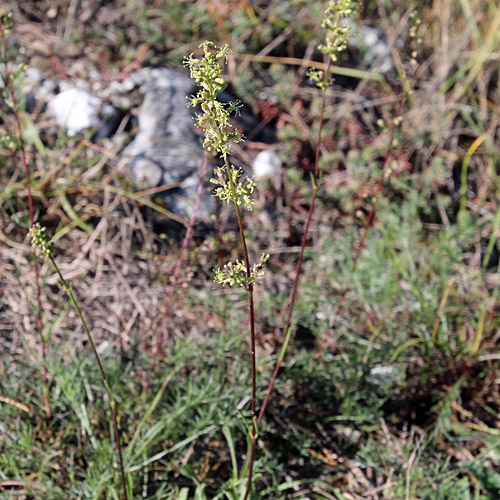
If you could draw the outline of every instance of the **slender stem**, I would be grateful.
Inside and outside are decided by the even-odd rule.
[[[321,136],[322,132],[326,98],[326,84],[322,90],[321,106],[320,111],[318,137],[316,147],[314,172],[313,175],[313,187],[312,196],[302,240],[301,245],[292,292],[290,304],[289,303],[286,325],[284,331],[284,336],[280,353],[260,411],[257,423],[260,425],[263,417],[277,377],[280,368],[285,356],[291,335],[291,320],[297,296],[298,287],[303,259],[309,231],[315,207],[315,203],[319,186],[318,184],[319,178],[319,163],[322,140]],[[325,84],[328,82],[331,65],[331,60],[329,58],[323,81]]]
[[[17,100],[15,94],[11,73],[6,62],[6,57],[7,53],[6,48],[5,34],[2,21],[2,17],[0,14],[0,35],[2,51],[2,55],[5,62],[5,74],[8,86],[17,127],[17,133],[20,143],[20,147],[21,157],[27,185],[28,203],[28,207],[30,223],[30,227],[33,228],[34,222],[34,213],[30,174],[30,168],[27,161],[25,144],[22,130]],[[38,262],[35,257],[34,266],[37,307],[36,316],[37,330],[39,334],[40,338],[42,354],[42,362],[43,394],[46,415],[49,420],[51,417],[51,410],[48,389],[48,373],[46,361],[46,343],[43,334],[42,309],[41,298],[40,273]]]
[[[66,281],[63,276],[52,255],[48,256],[59,277],[63,289],[67,294],[76,311],[87,337],[98,365],[99,370],[109,399],[112,416],[115,438],[119,460],[120,473],[123,490],[123,500],[129,500],[127,490],[120,438],[120,434],[117,420],[116,403],[98,353],[91,334],[80,308],[72,291],[71,286]]]
[[[245,264],[247,272],[247,276],[250,277],[251,273],[251,269],[248,251],[243,226],[242,218],[240,209],[236,201],[234,204],[237,216],[238,224],[239,228],[240,236],[242,242]],[[224,155],[224,160],[228,176],[230,187],[233,193],[236,199],[236,191],[233,177],[231,171],[231,169],[227,155]]]
[[[249,468],[247,485],[244,500],[247,499],[251,489],[257,432],[256,393],[257,378],[256,371],[256,346],[254,301],[253,290],[253,284],[249,283],[247,288],[249,307],[249,316],[251,344],[252,389],[251,404],[251,417],[252,421],[251,432],[251,444],[249,458]],[[236,210],[240,236],[242,243],[247,276],[249,279],[251,275],[251,269],[241,213],[238,205],[235,201],[234,205]],[[236,195],[236,191],[229,161],[227,155],[224,155],[224,160],[228,176],[230,187],[234,195]]]
[[[218,249],[219,267],[222,268],[224,264],[223,259],[223,244],[221,218],[221,201],[217,196],[215,200],[216,202],[216,233]],[[224,289],[223,290],[224,293]]]
[[[253,285],[250,283],[248,292],[251,335],[251,351],[252,373],[252,389],[251,412],[252,417],[250,453],[248,460],[249,465],[247,485],[244,497],[244,500],[247,499],[251,489],[252,483],[253,469],[255,453],[255,448],[257,437],[256,412],[256,356],[254,314],[253,289]]]

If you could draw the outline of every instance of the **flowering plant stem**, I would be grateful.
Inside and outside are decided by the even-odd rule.
[[[254,296],[254,285],[259,277],[264,275],[263,267],[269,256],[264,254],[252,267],[250,260],[240,207],[242,204],[249,212],[255,203],[251,196],[256,186],[252,178],[248,178],[243,182],[239,180],[243,171],[230,164],[229,159],[232,144],[243,140],[241,133],[230,124],[231,113],[238,113],[240,102],[220,103],[216,96],[225,88],[226,84],[221,76],[223,69],[217,60],[227,57],[230,51],[227,46],[219,49],[211,42],[206,41],[200,46],[204,52],[204,57],[199,59],[191,55],[185,60],[185,65],[189,67],[191,75],[196,81],[200,88],[197,94],[191,97],[189,106],[200,106],[202,113],[196,115],[196,124],[204,130],[205,134],[204,146],[207,151],[218,153],[225,166],[214,169],[215,177],[210,181],[218,186],[215,190],[215,194],[220,201],[234,205],[237,218],[240,237],[243,249],[243,261],[231,262],[216,270],[214,280],[224,286],[240,285],[247,292],[250,329],[251,361],[251,426],[248,425],[250,441],[246,462],[242,469],[242,474],[248,469],[247,483],[244,500],[248,498],[251,490],[255,453],[255,446],[258,435],[256,389],[257,383],[256,360],[256,342]]]
[[[250,281],[252,272],[246,241],[242,218],[240,208],[235,200],[234,205],[237,217],[240,237],[242,243],[244,259],[248,283],[246,290],[248,298],[250,331],[251,353],[252,386],[251,401],[251,432],[250,436],[251,442],[248,459],[248,477],[244,500],[247,499],[251,489],[255,454],[255,447],[257,436],[256,389],[257,380],[256,379],[256,347],[254,297],[253,290],[253,283]],[[236,190],[231,167],[226,153],[223,157],[228,177],[230,188],[236,198]],[[217,126],[218,133],[221,134],[219,127]]]
[[[250,330],[251,350],[252,385],[251,406],[251,417],[252,421],[251,428],[251,444],[249,460],[248,480],[244,500],[248,497],[251,488],[255,450],[255,445],[257,437],[256,412],[256,351],[255,328],[255,315],[254,306],[253,283],[249,282],[247,290],[248,297]],[[240,210],[238,205],[234,203],[237,216],[240,236],[242,242],[244,257],[248,280],[251,276],[251,270],[249,258]],[[231,190],[235,190],[227,155],[224,159],[228,173]]]
[[[32,246],[39,248],[42,256],[48,257],[59,277],[59,283],[61,287],[68,296],[77,314],[89,341],[99,369],[109,400],[113,423],[115,439],[119,460],[119,464],[121,479],[123,490],[123,500],[130,500],[127,490],[120,440],[120,434],[117,420],[116,403],[94,342],[87,324],[76,299],[72,289],[72,284],[67,282],[64,278],[53,256],[55,246],[48,234],[46,230],[37,223],[32,228],[30,232]]]
[[[18,106],[13,83],[13,78],[6,61],[7,54],[5,37],[6,33],[3,22],[4,15],[0,10],[0,34],[2,53],[2,58],[5,62],[5,75],[12,104],[12,108],[15,116],[16,124],[22,163],[25,175],[27,186],[28,207],[30,226],[33,229],[34,221],[34,213],[30,174],[30,168],[27,161],[26,152]],[[37,305],[36,316],[37,330],[39,334],[41,347],[42,357],[43,396],[46,416],[49,420],[51,417],[51,411],[48,386],[48,373],[46,361],[47,354],[46,343],[43,332],[40,276],[40,272],[38,262],[35,258],[34,264],[36,295],[36,301]]]
[[[296,300],[303,259],[310,226],[315,207],[315,203],[319,186],[319,163],[322,140],[321,136],[322,132],[326,97],[327,83],[329,79],[331,66],[331,58],[329,58],[323,78],[321,105],[320,109],[318,137],[316,147],[314,171],[312,175],[312,192],[311,201],[305,226],[293,285],[290,303],[288,308],[287,319],[284,331],[284,336],[281,349],[260,411],[257,422],[260,425],[275,384],[278,373],[284,359],[289,343],[291,336],[291,320]]]
[[[116,402],[110,387],[96,347],[89,329],[84,317],[73,293],[71,284],[65,280],[53,257],[50,253],[48,256],[59,277],[61,286],[68,296],[79,318],[90,344],[99,369],[104,386],[108,396],[112,416],[115,440],[119,461],[119,466],[124,500],[129,500],[129,496],[127,490],[121,445],[120,432],[118,426],[116,406]]]
[[[341,23],[342,18],[350,16],[357,7],[357,2],[353,0],[329,0],[322,25],[326,32],[324,42],[317,47],[329,58],[324,72],[310,69],[309,76],[322,89],[318,136],[316,145],[314,169],[312,176],[312,195],[301,245],[287,318],[281,350],[258,417],[258,425],[262,420],[280,368],[285,357],[291,336],[291,320],[295,304],[305,248],[314,210],[319,184],[319,164],[322,141],[322,135],[327,89],[330,85],[330,75],[332,63],[337,61],[339,53],[347,48],[347,40],[349,36],[349,26]]]

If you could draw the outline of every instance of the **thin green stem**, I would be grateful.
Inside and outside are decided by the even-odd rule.
[[[487,247],[486,251],[481,268],[481,272],[484,273],[487,267],[491,257],[495,244],[497,240],[498,231],[500,227],[500,204],[499,204],[492,228],[489,241]]]
[[[63,289],[67,294],[76,311],[87,337],[98,365],[99,370],[109,399],[112,416],[115,438],[119,460],[120,473],[123,490],[123,500],[129,500],[127,490],[120,438],[120,434],[117,420],[116,403],[110,387],[96,347],[89,329],[74,295],[72,291],[71,285],[67,283],[52,255],[48,256],[59,277]]]

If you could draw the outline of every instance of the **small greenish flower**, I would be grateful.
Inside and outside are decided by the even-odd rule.
[[[330,83],[324,81],[324,71],[315,69],[313,68],[309,68],[307,75],[310,79],[312,82],[316,83],[317,86],[322,89],[327,87],[330,86]]]
[[[0,135],[0,147],[1,147],[12,150],[16,150],[18,146],[18,139],[8,134],[4,134],[6,135]]]
[[[225,173],[225,168],[221,167],[215,168],[214,172],[217,177],[211,178],[209,182],[221,186],[215,189],[215,195],[222,201],[228,204],[232,202],[239,206],[243,205],[250,211],[251,211],[255,202],[251,195],[257,186],[253,178],[246,178],[244,182],[238,180],[242,175],[242,170],[232,165],[231,164],[230,174],[232,177],[234,189],[232,189],[231,184],[227,179]]]
[[[41,249],[41,255],[52,257],[55,246],[51,238],[48,234],[46,228],[41,226],[38,222],[32,228],[29,233],[31,240],[32,247]]]
[[[222,269],[219,268],[214,270],[214,282],[215,282],[224,286],[228,285],[231,286],[238,285],[242,286],[245,290],[249,290],[249,285],[252,285],[256,283],[258,278],[263,277],[265,274],[264,265],[270,257],[269,254],[262,254],[259,260],[252,268],[249,277],[244,262],[237,259],[234,264],[231,262],[227,263]]]
[[[200,45],[204,52],[204,58],[195,58],[192,54],[184,60],[184,65],[190,69],[191,76],[196,82],[200,88],[196,95],[190,97],[188,106],[194,107],[200,106],[202,113],[196,114],[196,125],[203,129],[205,133],[204,147],[207,151],[219,153],[221,157],[231,154],[231,142],[241,142],[243,138],[239,131],[231,125],[230,118],[233,113],[238,113],[241,106],[240,101],[232,101],[224,103],[217,100],[217,95],[226,88],[226,83],[221,76],[223,68],[218,61],[222,58],[226,58],[231,51],[227,45],[219,50],[212,42],[206,41]]]
[[[245,288],[247,283],[247,276],[245,263],[242,261],[237,259],[235,263],[229,262],[225,264],[223,268],[214,269],[214,282],[215,282],[224,286],[228,285],[233,286],[237,284]]]
[[[2,10],[0,10],[0,20],[2,24],[2,27],[4,35],[5,36],[9,34],[13,25],[13,17],[12,12],[6,13]]]
[[[351,15],[357,6],[357,2],[349,0],[330,0],[325,15],[322,26],[326,31],[325,42],[317,47],[319,50],[331,58],[332,62],[336,62],[338,58],[338,54],[346,49],[350,30],[348,25],[340,23],[343,19]]]

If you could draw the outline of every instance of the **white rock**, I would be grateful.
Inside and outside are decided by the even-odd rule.
[[[281,173],[282,162],[278,154],[273,151],[269,150],[264,150],[259,153],[255,159],[253,163],[253,171],[255,179],[262,179],[266,178],[271,179],[276,179]]]
[[[117,81],[112,81],[109,86],[108,89],[111,95],[112,94],[123,94],[133,89],[133,82],[131,87],[130,88],[126,87],[124,83]]]
[[[384,383],[393,383],[402,380],[404,376],[402,372],[397,366],[393,365],[377,365],[370,370],[370,375],[369,380],[372,384],[376,385],[380,385]]]
[[[70,88],[55,96],[48,104],[48,110],[56,119],[59,126],[67,128],[67,134],[71,137],[88,128],[95,126],[99,124],[98,112],[99,108],[102,104],[102,100],[100,98],[93,96],[84,90],[76,88]]]

